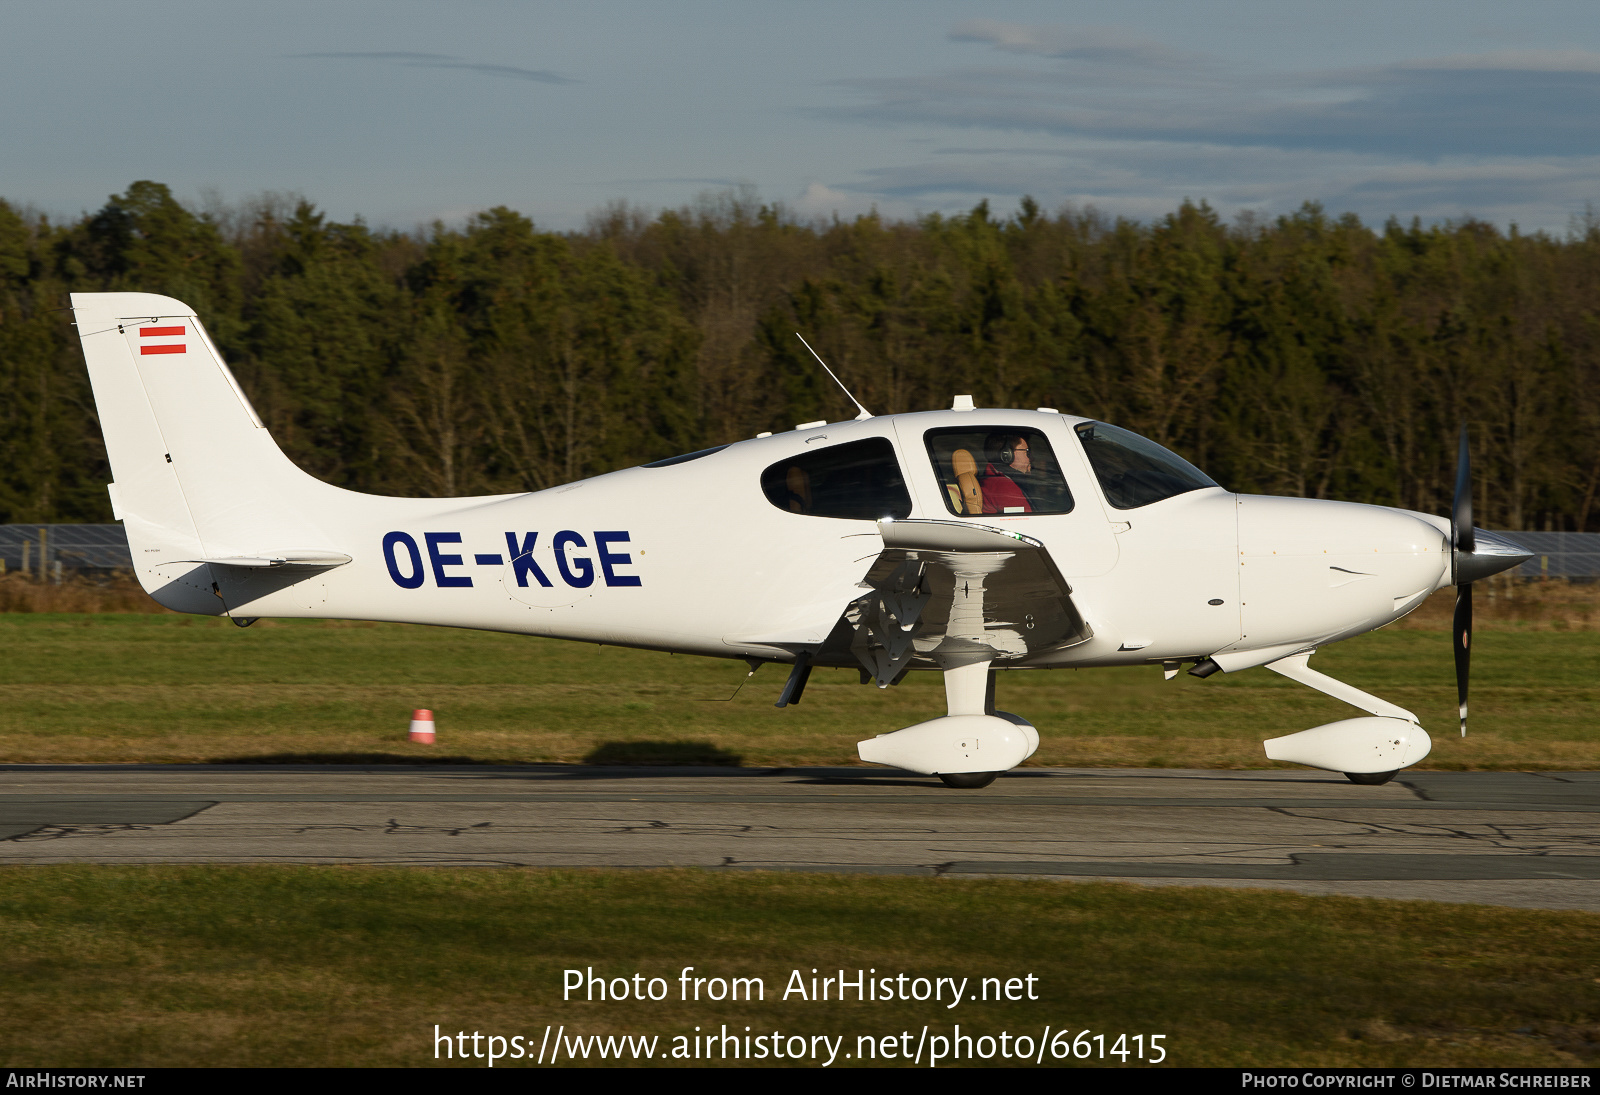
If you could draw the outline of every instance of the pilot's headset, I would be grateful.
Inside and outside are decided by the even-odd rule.
[[[1015,454],[1014,445],[1021,438],[1016,434],[997,433],[989,435],[985,443],[986,456],[990,464],[1009,468],[1013,463]]]

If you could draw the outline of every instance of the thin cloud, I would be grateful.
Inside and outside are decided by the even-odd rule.
[[[1003,22],[989,19],[975,19],[958,24],[947,37],[953,41],[986,43],[1008,52],[1057,58],[1113,63],[1166,64],[1192,65],[1203,61],[1200,55],[1172,49],[1158,42],[1137,36],[1117,27],[1086,27],[1038,26]]]
[[[358,59],[416,61],[430,61],[451,60],[450,55],[443,54],[396,51],[376,51],[372,52],[316,52],[292,55],[297,57],[308,58]]]
[[[818,181],[811,181],[794,201],[792,205],[793,210],[802,216],[826,218],[832,216],[846,217],[866,214],[872,211],[876,203],[869,197],[850,190],[830,187]]]
[[[734,189],[747,182],[747,180],[726,176],[705,177],[691,176],[655,176],[653,177],[629,177],[604,180],[605,185],[624,186],[669,184],[687,184]]]
[[[319,52],[294,55],[303,58],[322,59],[388,61],[415,68],[453,69],[474,72],[484,75],[557,85],[577,83],[581,81],[549,70],[538,70],[514,66],[467,61],[452,55],[401,51],[367,51],[363,52]]]
[[[1579,72],[1600,73],[1600,53],[1582,50],[1506,50],[1480,54],[1447,56],[1406,61],[1395,67],[1426,69],[1447,69],[1459,71],[1474,71],[1491,70],[1541,72]]]
[[[1425,156],[1458,155],[1587,155],[1600,137],[1600,53],[1581,50],[1518,50],[1411,60],[1384,66],[1290,74],[1249,66],[1227,66],[1107,28],[1032,27],[981,20],[959,25],[950,37],[1027,58],[1018,62],[906,77],[844,81],[859,103],[824,113],[874,123],[933,125],[1063,136]]]
[[[1027,193],[1048,207],[1064,204],[1095,207],[1110,214],[1143,217],[1163,215],[1184,199],[1206,199],[1222,211],[1286,212],[1314,199],[1336,212],[1353,211],[1375,224],[1395,215],[1433,220],[1471,216],[1556,230],[1595,197],[1595,180],[1600,177],[1600,157],[1453,157],[1406,161],[1376,155],[1150,142],[1083,141],[1056,148],[945,148],[918,162],[867,169],[855,181],[831,183],[832,188],[873,200],[955,209],[986,198],[1003,206]]]

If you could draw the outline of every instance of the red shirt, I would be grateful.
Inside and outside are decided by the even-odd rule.
[[[984,500],[983,514],[1000,514],[1011,508],[1023,513],[1032,513],[1031,504],[1022,490],[1011,478],[991,464],[986,466],[980,482]]]

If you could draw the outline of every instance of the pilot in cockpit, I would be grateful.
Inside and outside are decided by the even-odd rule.
[[[979,481],[982,488],[983,512],[987,514],[1032,513],[1033,507],[1022,485],[1017,482],[1017,477],[1027,477],[1032,469],[1027,439],[1020,434],[991,434],[985,441],[985,453],[988,462]]]

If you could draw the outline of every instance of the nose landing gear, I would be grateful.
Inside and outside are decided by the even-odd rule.
[[[989,785],[1002,773],[995,771],[989,772],[942,773],[938,776],[946,786],[959,789],[978,789]]]

